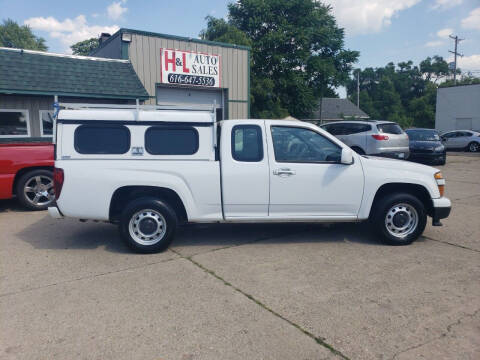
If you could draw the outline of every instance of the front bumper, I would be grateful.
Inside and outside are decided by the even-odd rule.
[[[60,219],[64,217],[63,215],[58,208],[59,207],[53,206],[49,207],[48,208],[48,212],[51,217],[56,219]]]
[[[442,160],[446,158],[446,153],[444,152],[416,152],[410,151],[410,153],[409,160],[428,161],[438,161]]]
[[[432,200],[433,204],[432,215],[432,225],[435,226],[440,226],[442,225],[439,219],[443,219],[448,217],[451,211],[451,202],[448,198],[442,197],[443,198],[434,199]]]

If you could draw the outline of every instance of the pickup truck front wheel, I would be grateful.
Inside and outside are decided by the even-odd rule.
[[[128,246],[137,252],[144,253],[153,253],[160,252],[168,248],[174,237],[177,225],[177,217],[175,211],[166,203],[160,200],[152,198],[142,198],[133,201],[127,205],[121,216],[120,227],[120,231]]]
[[[407,193],[399,193],[385,196],[376,203],[374,213],[371,219],[371,223],[375,232],[380,236],[383,242],[392,245],[406,245],[410,244],[418,238],[423,232],[426,226],[427,216],[423,203],[416,197]]]

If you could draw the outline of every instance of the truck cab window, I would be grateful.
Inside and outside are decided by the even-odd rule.
[[[261,128],[257,125],[237,125],[232,128],[231,149],[233,159],[244,162],[257,162],[263,160],[263,144]]]
[[[341,147],[335,144],[325,137],[316,132],[309,129],[297,127],[277,126],[272,126],[272,137],[276,162],[301,162],[305,163],[328,162],[339,162],[341,158]]]

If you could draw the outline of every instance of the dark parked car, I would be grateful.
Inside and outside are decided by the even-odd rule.
[[[433,163],[443,165],[446,163],[446,148],[442,142],[438,132],[432,129],[409,129],[405,131],[409,137],[410,155],[409,160]]]

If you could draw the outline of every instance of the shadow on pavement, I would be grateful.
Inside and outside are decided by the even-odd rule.
[[[321,224],[289,223],[272,223],[268,224],[190,224],[179,227],[172,247],[196,246],[225,247],[260,241],[269,243],[336,242],[354,242],[372,245],[381,245],[369,232],[365,224],[335,224],[327,225]],[[16,236],[38,249],[95,249],[103,246],[107,251],[122,253],[129,253],[130,251],[121,238],[116,225],[92,222],[82,223],[73,219],[55,220],[46,215],[39,220],[20,231]]]
[[[25,213],[23,212],[27,212],[31,211],[22,207],[21,204],[16,200],[18,199],[12,198],[14,199],[4,199],[0,200],[0,213],[5,212],[11,212],[15,211],[16,212],[20,212]]]
[[[44,217],[20,231],[17,235],[20,239],[30,244],[35,248],[40,249],[94,249],[103,247],[108,251],[120,253],[130,253],[129,249],[121,239],[117,227],[111,224],[90,222],[82,223],[74,219],[68,219],[56,220],[51,218],[47,213]]]
[[[366,224],[342,223],[333,224],[295,223],[278,223],[260,224],[190,224],[180,228],[176,238],[173,243],[172,246],[207,245],[218,245],[219,247],[259,241],[271,243],[299,242],[342,242],[347,241],[375,245],[379,244],[368,231]]]

